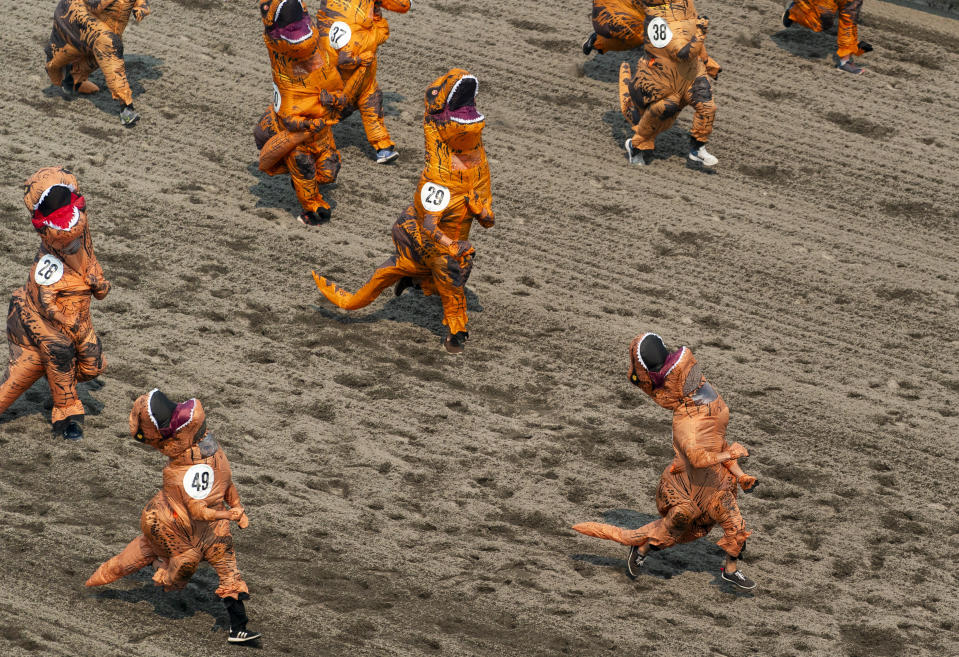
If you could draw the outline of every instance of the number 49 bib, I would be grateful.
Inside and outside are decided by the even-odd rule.
[[[656,17],[651,20],[647,27],[647,38],[652,46],[656,48],[662,48],[669,44],[673,35],[666,20],[661,17]]]
[[[183,478],[182,484],[184,489],[191,498],[200,500],[206,498],[210,493],[212,489],[214,481],[214,472],[211,466],[204,464],[196,464],[189,468]]]

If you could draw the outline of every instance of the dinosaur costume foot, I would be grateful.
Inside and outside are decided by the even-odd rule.
[[[80,94],[91,94],[96,93],[100,90],[99,86],[95,84],[88,80],[83,81],[74,85],[74,91]]]

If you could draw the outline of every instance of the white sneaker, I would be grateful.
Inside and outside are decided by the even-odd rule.
[[[709,167],[715,166],[718,162],[718,159],[706,150],[705,146],[701,146],[698,148],[690,151],[688,155],[688,161],[694,164]]]
[[[631,164],[643,166],[648,165],[641,150],[635,149],[632,145],[632,138],[628,138],[624,145],[626,151],[628,162]]]

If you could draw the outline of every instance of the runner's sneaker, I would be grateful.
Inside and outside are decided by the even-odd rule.
[[[737,570],[733,573],[729,573],[722,567],[721,577],[723,580],[729,582],[742,589],[747,590],[751,590],[756,587],[756,583],[748,577],[743,574],[741,570]]]
[[[718,163],[718,159],[707,151],[704,144],[697,147],[693,147],[688,154],[688,162],[694,165],[708,167],[714,166]]]
[[[627,570],[630,576],[634,578],[638,577],[643,571],[646,556],[641,553],[638,546],[631,546],[630,549],[627,560]]]
[[[62,434],[63,440],[77,441],[83,439],[83,430],[81,425],[74,421],[70,421],[64,428]]]
[[[231,629],[228,639],[228,643],[244,643],[256,640],[262,636],[261,633],[256,632],[245,629],[239,630],[235,630]]]
[[[859,66],[853,61],[852,57],[850,57],[845,61],[840,60],[836,68],[841,71],[847,72],[856,75],[860,75],[864,73],[865,69]]]
[[[389,163],[395,160],[399,157],[398,151],[392,146],[388,147],[388,148],[377,150],[376,155],[376,164],[384,164]]]
[[[795,2],[790,2],[786,7],[784,12],[782,16],[782,23],[785,28],[788,28],[795,22],[789,18],[789,14]]]
[[[140,116],[134,109],[132,105],[127,105],[120,112],[121,123],[126,127],[132,127],[137,123],[140,118]]]
[[[597,33],[593,32],[582,45],[582,50],[585,55],[590,55],[594,48],[597,37]]]
[[[633,147],[632,142],[632,138],[628,138],[624,145],[626,151],[628,162],[631,164],[643,166],[647,165],[646,155],[650,151],[644,151]]]
[[[326,208],[319,208],[315,211],[305,211],[297,217],[300,222],[308,226],[317,226],[329,222],[331,215],[330,209]]]
[[[408,288],[413,287],[416,283],[412,277],[405,276],[400,279],[394,286],[394,295],[398,297]]]

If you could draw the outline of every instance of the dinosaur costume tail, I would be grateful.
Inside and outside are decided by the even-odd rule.
[[[156,559],[156,555],[146,538],[142,534],[132,541],[117,555],[100,565],[93,575],[84,583],[86,587],[101,586],[115,581],[125,576],[133,573],[150,564]]]
[[[626,533],[635,533],[635,530],[625,530],[617,526],[602,523],[592,522],[584,522],[573,526],[572,529],[589,536],[615,541],[625,545],[634,545],[636,541],[632,541],[626,537]]]

